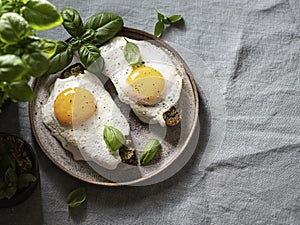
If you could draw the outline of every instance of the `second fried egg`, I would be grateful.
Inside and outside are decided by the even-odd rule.
[[[122,102],[129,104],[140,120],[146,123],[153,124],[158,123],[162,126],[166,125],[163,115],[166,112],[173,106],[175,106],[179,99],[182,87],[182,82],[184,71],[183,67],[177,62],[173,56],[160,48],[147,41],[139,41],[128,38],[120,37],[116,37],[105,45],[100,47],[101,54],[104,60],[104,67],[102,73],[111,79],[115,86],[119,97]],[[126,44],[126,40],[136,44],[139,48],[143,62],[143,65],[133,69],[126,60],[123,54],[123,50]]]

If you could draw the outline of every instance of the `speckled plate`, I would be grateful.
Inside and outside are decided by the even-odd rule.
[[[164,179],[168,178],[165,171],[172,166],[172,170],[183,167],[182,162],[174,166],[187,150],[197,125],[199,105],[198,94],[194,80],[190,70],[187,65],[176,51],[166,43],[160,39],[146,32],[130,28],[125,28],[118,34],[126,37],[138,40],[146,40],[162,48],[175,57],[178,62],[182,64],[186,73],[183,79],[183,85],[179,105],[182,111],[182,122],[174,127],[169,127],[163,128],[158,125],[150,125],[140,122],[138,118],[134,115],[128,106],[119,101],[111,81],[105,78],[101,79],[107,89],[129,122],[131,131],[131,135],[139,156],[144,145],[149,138],[156,138],[160,140],[162,145],[161,153],[155,159],[152,163],[146,166],[131,166],[126,164],[121,166],[114,170],[106,170],[90,162],[82,161],[75,161],[71,153],[65,150],[57,139],[53,137],[42,121],[41,108],[46,102],[49,95],[49,87],[59,75],[59,73],[49,76],[44,76],[33,81],[33,87],[37,97],[34,101],[30,102],[29,107],[30,120],[35,137],[42,150],[51,161],[61,169],[72,176],[84,181],[95,184],[109,186],[132,185],[141,185],[151,179],[151,183],[155,183]],[[163,178],[155,179],[159,174],[165,174]],[[74,59],[72,63],[79,62]]]

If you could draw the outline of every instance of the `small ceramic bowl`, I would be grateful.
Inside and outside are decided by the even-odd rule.
[[[28,143],[23,139],[15,135],[0,132],[0,154],[3,154],[4,149],[11,148],[7,145],[12,145],[14,146],[17,142],[18,146],[21,146],[21,150],[26,152],[32,164],[31,168],[25,171],[28,172],[32,174],[37,178],[35,182],[31,183],[28,187],[18,190],[10,199],[3,198],[5,199],[0,199],[0,207],[4,208],[5,207],[9,207],[14,206],[26,200],[33,192],[36,186],[39,181],[39,165],[36,153],[35,152],[32,148],[29,143]]]

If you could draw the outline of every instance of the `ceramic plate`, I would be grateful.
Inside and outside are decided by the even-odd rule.
[[[123,113],[127,118],[130,125],[132,140],[135,144],[138,156],[146,142],[150,138],[156,138],[161,141],[162,149],[160,153],[150,165],[146,166],[123,166],[114,170],[106,170],[90,162],[82,161],[75,161],[70,153],[64,149],[59,141],[53,137],[48,129],[42,122],[41,109],[46,102],[49,95],[49,87],[53,83],[60,73],[49,76],[44,76],[33,81],[33,87],[37,97],[29,106],[30,119],[34,135],[42,150],[51,161],[61,169],[72,176],[84,181],[95,184],[109,186],[132,185],[139,185],[161,174],[176,163],[178,158],[184,157],[184,153],[187,151],[188,145],[192,138],[197,125],[199,105],[198,94],[194,80],[190,70],[178,53],[169,45],[160,39],[146,32],[130,28],[124,28],[119,35],[138,40],[146,40],[165,50],[175,57],[178,62],[182,64],[186,73],[183,79],[183,85],[179,105],[182,111],[182,118],[181,123],[173,127],[162,127],[158,125],[149,125],[141,122],[133,113],[128,106],[119,101],[114,88],[110,80],[102,77],[102,81],[106,89],[110,92],[112,97]],[[72,63],[79,62],[74,59]],[[151,183],[156,183],[155,178]]]

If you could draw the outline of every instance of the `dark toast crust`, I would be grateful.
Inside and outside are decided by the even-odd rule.
[[[178,111],[174,106],[172,107],[167,111],[163,114],[163,118],[165,121],[167,126],[174,126],[180,123],[181,119],[181,111]]]
[[[136,152],[134,148],[130,146],[131,142],[130,140],[127,140],[125,145],[122,146],[119,150],[119,154],[123,163],[129,164],[132,165],[138,165],[138,158]]]
[[[80,74],[84,73],[85,68],[82,64],[78,63],[74,64],[70,66],[63,71],[60,76],[61,79],[67,78],[71,76],[76,76]]]

